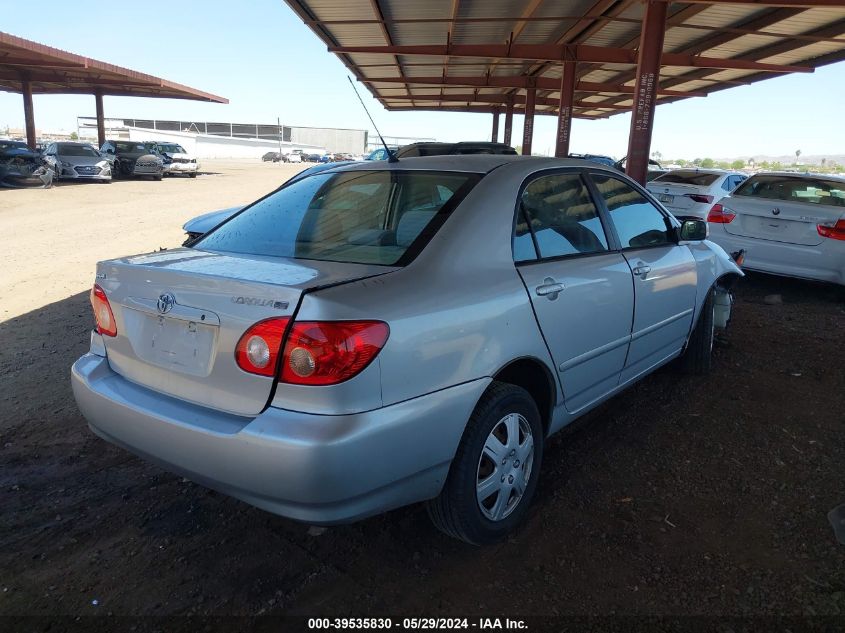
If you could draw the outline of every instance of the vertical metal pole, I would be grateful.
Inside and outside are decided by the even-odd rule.
[[[491,137],[491,142],[498,142],[499,122],[499,118],[500,112],[498,108],[493,110],[492,132]]]
[[[279,153],[280,159],[282,154],[282,130],[280,122],[280,117],[277,117],[278,139]],[[280,166],[282,163],[281,158],[279,162]]]
[[[95,94],[96,117],[98,141],[98,147],[102,147],[106,140],[104,118],[104,109],[102,92],[98,91]]]
[[[576,65],[574,61],[565,61],[562,68],[562,72],[556,143],[555,152],[555,157],[564,157],[569,154],[569,150],[572,116],[572,111],[574,100],[575,77]]]
[[[530,87],[527,91],[525,107],[525,112],[523,136],[522,149],[522,155],[526,156],[531,155],[534,123],[534,117],[536,94],[536,88]]]
[[[34,118],[34,113],[31,84],[28,78],[24,77],[22,80],[22,90],[27,141],[28,146],[32,149],[35,149],[37,142]]]
[[[504,126],[504,135],[503,142],[507,145],[511,145],[513,120],[513,102],[512,100],[507,103]]]
[[[646,181],[656,101],[656,93],[659,86],[659,74],[666,24],[667,2],[656,0],[647,0],[642,25],[638,57],[637,72],[630,130],[626,169],[626,174],[643,185]]]

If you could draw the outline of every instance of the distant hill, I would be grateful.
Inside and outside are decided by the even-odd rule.
[[[822,158],[826,159],[826,164],[832,164],[845,165],[845,154],[801,155],[797,160],[794,154],[790,155],[773,156],[763,155],[747,155],[729,158],[718,158],[713,160],[732,162],[738,158],[747,161],[752,157],[757,165],[763,162],[773,163],[778,161],[784,165],[791,165],[795,163],[810,165],[821,165]]]

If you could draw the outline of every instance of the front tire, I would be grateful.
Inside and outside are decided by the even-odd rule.
[[[503,539],[524,519],[537,486],[543,451],[543,430],[536,404],[527,391],[520,387],[505,383],[493,382],[480,399],[468,422],[441,494],[427,503],[428,513],[435,526],[448,535],[476,545],[492,543]]]
[[[712,354],[715,338],[715,323],[714,319],[715,299],[715,291],[711,290],[708,294],[697,323],[690,337],[687,348],[682,359],[682,365],[684,372],[693,375],[705,375],[710,372],[712,365]]]

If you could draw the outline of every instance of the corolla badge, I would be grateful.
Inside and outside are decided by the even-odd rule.
[[[168,292],[160,295],[157,302],[157,308],[160,313],[164,314],[170,311],[175,303],[175,299],[174,295]]]

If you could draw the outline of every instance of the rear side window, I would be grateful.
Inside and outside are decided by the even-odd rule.
[[[652,180],[653,182],[683,184],[701,186],[708,186],[714,183],[720,176],[719,174],[705,173],[701,173],[694,171],[680,171],[680,170],[662,174]]]
[[[534,235],[540,258],[546,258],[602,252],[608,250],[607,239],[596,208],[580,175],[576,174],[555,174],[536,178],[524,189],[520,201],[520,211]],[[516,240],[520,236],[517,229]]]
[[[205,236],[194,246],[205,250],[354,263],[389,265],[404,265],[423,247],[449,214],[480,178],[477,174],[447,172],[376,170],[313,175],[286,186],[248,208]]]
[[[614,177],[592,174],[592,178],[608,209],[612,223],[618,234],[622,248],[642,248],[673,243],[665,216],[639,192],[627,183]]]
[[[732,195],[765,198],[793,202],[818,204],[830,206],[845,207],[845,182],[806,177],[795,177],[772,175],[756,175],[745,181]]]

